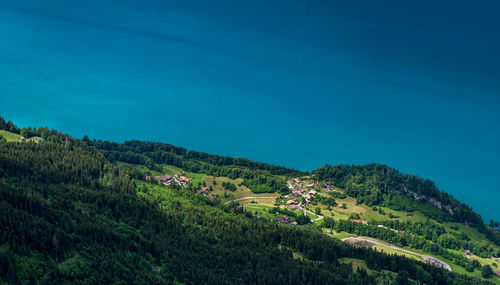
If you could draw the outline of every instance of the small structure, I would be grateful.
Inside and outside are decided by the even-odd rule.
[[[182,183],[189,183],[190,181],[190,179],[186,177],[182,176],[181,175],[180,180]]]
[[[161,270],[161,266],[151,266],[151,270],[154,272],[160,272]]]
[[[318,193],[314,190],[311,190],[309,193],[309,195],[315,195]]]
[[[26,139],[22,136],[21,136],[17,139],[22,142]]]
[[[383,225],[377,225],[378,229],[379,228],[389,229],[385,226]]]
[[[170,184],[173,178],[174,177],[168,174],[164,174],[166,175],[160,176],[155,177],[160,180],[160,182],[166,185]]]
[[[333,185],[333,182],[329,181],[328,180],[325,184],[325,186],[329,187]]]
[[[285,216],[279,217],[279,216],[275,218],[275,221],[277,221],[281,223],[287,224],[289,221],[289,217],[287,215],[283,215]]]
[[[469,250],[465,250],[464,253],[468,259],[469,258],[471,257],[471,251]]]
[[[466,227],[470,226],[469,225],[468,222],[465,222],[464,225]]]
[[[412,217],[413,215],[413,213],[407,213],[407,217]]]
[[[196,192],[198,193],[196,194],[200,194],[205,195],[209,193],[209,189],[206,187],[204,187],[202,188]]]
[[[351,222],[359,223],[363,223],[361,220],[357,219],[350,219]]]
[[[208,198],[211,202],[216,202],[217,198],[215,196],[211,195],[209,195]]]
[[[296,178],[294,179],[295,183],[299,183],[302,181],[300,179]]]
[[[294,221],[294,222],[289,223],[294,226],[297,226],[298,224],[298,223]]]

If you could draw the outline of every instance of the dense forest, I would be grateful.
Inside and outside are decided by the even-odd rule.
[[[66,282],[88,284],[117,283],[130,284],[375,284],[388,271],[397,274],[392,284],[480,284],[480,281],[399,256],[383,254],[370,249],[355,248],[323,234],[316,226],[295,227],[272,222],[255,216],[232,205],[215,204],[203,196],[197,195],[194,188],[181,189],[174,187],[161,186],[136,169],[124,168],[112,163],[118,160],[148,164],[149,160],[176,165],[195,171],[242,178],[250,184],[254,183],[280,191],[285,181],[273,175],[301,175],[299,171],[265,164],[198,153],[165,144],[130,142],[119,144],[74,139],[47,128],[19,129],[13,123],[0,119],[0,127],[13,132],[42,137],[44,142],[0,142],[0,281],[12,284],[58,284]],[[352,265],[338,262],[343,257],[364,259],[372,274],[363,269],[353,270]],[[332,224],[336,228],[346,225]]]

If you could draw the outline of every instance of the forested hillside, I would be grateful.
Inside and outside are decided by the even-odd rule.
[[[74,139],[46,128],[25,130],[26,138],[39,135],[43,141],[0,141],[0,281],[15,284],[60,284],[66,282],[88,284],[122,283],[129,284],[370,284],[389,282],[396,284],[478,284],[483,282],[397,255],[387,255],[371,249],[357,248],[325,235],[316,225],[294,226],[273,222],[253,214],[233,203],[225,205],[196,193],[197,185],[184,188],[160,185],[151,175],[135,168],[123,167],[113,163],[118,160],[148,165],[151,171],[159,170],[160,163],[176,165],[190,171],[244,179],[242,184],[268,191],[274,190],[287,193],[286,177],[305,174],[299,171],[241,159],[234,159],[193,152],[163,144],[132,142],[117,144]],[[355,270],[349,263],[339,262],[347,258],[365,261],[366,267]],[[15,133],[24,132],[11,124],[0,121],[0,127],[5,126]]]

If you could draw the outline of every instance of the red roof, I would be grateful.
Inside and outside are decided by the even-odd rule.
[[[362,223],[362,221],[358,219],[350,219],[351,222]]]

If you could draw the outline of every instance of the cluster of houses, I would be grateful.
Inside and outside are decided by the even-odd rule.
[[[190,184],[190,179],[184,176],[178,175],[174,176],[167,174],[164,175],[155,177],[163,184],[166,185],[170,185],[171,183],[175,183],[180,186],[185,187],[189,182]]]
[[[301,180],[297,178],[293,179],[294,184],[293,185],[290,181],[288,184],[290,189],[292,191],[291,196],[294,198],[289,200],[286,203],[289,208],[293,210],[300,211],[302,210],[302,202],[299,203],[297,200],[298,197],[303,197],[304,204],[305,204],[309,203],[312,199],[313,196],[317,195],[317,192],[314,190],[308,190],[306,188],[312,188],[316,187],[319,185],[316,183],[309,183],[305,185],[306,189],[300,186]]]

